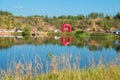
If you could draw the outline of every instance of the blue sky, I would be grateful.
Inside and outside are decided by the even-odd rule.
[[[69,15],[76,15],[81,14],[86,15],[92,12],[97,12],[106,14],[110,15],[114,15],[118,12],[120,12],[120,0],[0,0],[0,10],[6,11],[5,10],[12,12],[15,15],[27,16],[34,15],[41,15],[45,16],[44,15],[52,16]]]

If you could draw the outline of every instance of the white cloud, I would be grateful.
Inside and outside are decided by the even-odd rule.
[[[13,8],[19,9],[23,9],[25,7],[21,6],[17,6]]]

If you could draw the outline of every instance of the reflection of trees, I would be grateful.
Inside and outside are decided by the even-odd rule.
[[[117,45],[113,47],[116,51],[118,53],[120,53],[120,45]]]
[[[89,50],[94,51],[98,50],[100,51],[104,49],[102,48],[106,49],[110,49],[112,48],[116,50],[116,52],[118,52],[119,54],[120,50],[120,45],[114,45],[112,41],[113,40],[110,40],[106,38],[106,40],[104,39],[103,41],[102,38],[99,37],[99,39],[95,38],[81,38],[73,36],[71,36],[72,40],[71,44],[68,46],[75,46],[80,48],[87,47]],[[25,37],[22,39],[8,38],[0,38],[0,49],[7,48],[11,47],[12,45],[25,44],[30,44],[38,46],[37,45],[47,44],[45,45],[49,44],[56,45],[56,44],[62,46],[62,44],[61,39],[57,40],[55,40],[53,36],[49,36],[47,37],[42,38],[38,37],[40,38],[35,38]]]
[[[83,48],[85,46],[84,43],[79,43],[78,42],[77,47],[79,47]]]
[[[101,46],[97,47],[99,46],[88,46],[88,49],[91,51],[97,51],[98,50],[100,51],[104,48]]]
[[[90,51],[94,51],[98,49],[97,48],[96,46],[90,46],[88,47]]]
[[[113,47],[113,45],[111,44],[106,44],[106,43],[103,45],[105,49],[109,49]]]
[[[72,45],[76,45],[77,47],[84,47],[84,46],[87,46],[88,49],[92,51],[96,51],[98,50],[100,51],[103,50],[105,48],[105,49],[109,49],[112,48],[115,49],[117,52],[120,52],[120,46],[116,46],[114,47],[113,41],[112,43],[113,39],[110,39],[109,36],[107,36],[105,35],[105,36],[102,36],[102,35],[101,36],[93,36],[87,39],[86,38],[79,38],[79,37],[75,38],[72,39]],[[75,41],[74,39],[76,39]],[[113,47],[114,47],[114,48]]]
[[[14,39],[12,38],[0,38],[0,49],[7,48],[8,48],[13,45]]]

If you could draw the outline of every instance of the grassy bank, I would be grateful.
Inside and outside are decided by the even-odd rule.
[[[47,72],[46,74],[34,75],[36,76],[26,75],[22,77],[20,76],[13,76],[13,75],[11,76],[5,75],[3,79],[4,80],[119,80],[120,78],[120,66],[116,65],[108,65],[110,66],[102,67],[99,66],[95,68],[84,69],[80,70],[82,69],[74,70],[75,69],[69,70],[57,71]]]
[[[75,70],[69,70],[68,72],[68,70],[53,72],[41,75],[39,75],[32,79],[35,80],[119,80],[120,78],[120,66],[110,66],[106,68],[104,67],[105,68],[101,67],[93,68],[89,69]]]

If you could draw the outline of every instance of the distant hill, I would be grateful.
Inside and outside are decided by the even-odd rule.
[[[20,29],[24,29],[25,27],[29,27],[31,31],[32,30],[37,30],[50,31],[54,31],[56,29],[55,26],[50,25],[49,23],[45,22],[43,17],[39,16],[30,16],[26,17],[20,16],[15,16],[8,12],[4,13],[6,12],[2,12],[2,15],[0,12],[0,29],[17,29],[15,28]]]
[[[72,16],[71,15],[65,16],[60,16],[56,17],[56,16],[51,17],[45,16],[37,16],[39,15],[25,17],[21,16],[15,16],[11,13],[6,11],[0,11],[0,29],[25,29],[23,28],[27,27],[31,30],[36,31],[34,30],[43,31],[53,31],[57,29],[61,29],[62,24],[67,23],[71,25],[72,26],[72,30],[76,31],[77,30],[87,31],[91,32],[100,31],[100,32],[111,31],[114,29],[120,29],[120,14],[119,12],[115,15],[113,16],[109,15],[111,16],[106,15],[105,17],[103,13],[90,13],[90,14],[86,16],[82,15]]]

